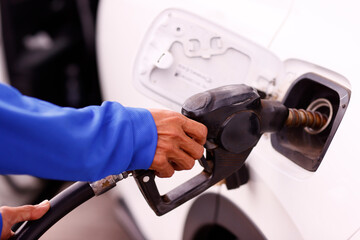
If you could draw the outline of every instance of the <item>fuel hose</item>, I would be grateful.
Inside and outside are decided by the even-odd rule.
[[[16,232],[14,236],[10,239],[37,239],[41,237],[45,232],[59,220],[74,209],[83,203],[95,196],[94,192],[88,182],[77,182],[72,185],[56,196],[50,200],[51,207],[47,213],[41,218],[37,220],[25,222]]]
[[[95,182],[90,183],[88,182],[77,182],[73,184],[60,193],[50,200],[50,208],[48,212],[41,218],[37,220],[32,221],[28,221],[24,223],[18,229],[15,233],[10,239],[13,240],[34,240],[39,238],[51,227],[62,218],[77,207],[88,200],[95,196],[101,195],[115,186],[117,182],[127,177],[129,175],[125,172],[118,175],[111,175],[105,178]]]

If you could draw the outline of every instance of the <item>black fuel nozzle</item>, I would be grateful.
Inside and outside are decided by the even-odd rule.
[[[207,141],[205,145],[206,151],[206,157],[201,157],[200,162],[204,169],[201,173],[169,192],[163,195],[159,194],[155,181],[155,176],[154,172],[148,170],[144,171],[135,171],[134,176],[140,189],[148,203],[157,215],[162,215],[168,212],[201,193],[210,187],[240,170],[248,156],[259,140],[262,134],[266,132],[276,132],[286,125],[289,115],[289,109],[279,102],[261,99],[257,91],[253,88],[242,84],[224,86],[197,94],[186,100],[182,109],[182,114],[196,121],[203,123],[208,129]]]
[[[231,85],[218,88],[194,95],[185,102],[182,109],[182,114],[207,126],[208,130],[207,141],[232,153],[241,153],[255,146],[261,136],[265,132],[274,132],[280,130],[284,125],[289,113],[288,109],[280,102],[267,100],[262,100],[256,90],[246,85],[241,84],[239,85]]]
[[[196,121],[203,123],[208,129],[207,141],[221,147],[230,152],[234,153],[238,153],[242,152],[255,144],[260,136],[260,121],[254,110],[260,108],[261,103],[259,94],[252,88],[245,85],[229,85],[197,94],[187,99],[182,108],[182,114]]]

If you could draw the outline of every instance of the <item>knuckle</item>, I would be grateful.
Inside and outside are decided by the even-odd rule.
[[[171,155],[171,153],[175,152],[177,148],[173,143],[169,143],[167,149],[167,151],[166,151],[168,155]]]
[[[166,178],[170,177],[174,174],[174,170],[173,168],[168,161],[168,160],[165,155],[160,156],[154,159],[152,164],[151,169],[155,170],[157,176],[161,178]]]
[[[204,125],[202,125],[202,129],[201,130],[202,134],[204,137],[205,138],[206,138],[208,131],[207,127]]]
[[[162,151],[166,152],[170,147],[169,141],[162,141],[161,143],[159,142],[158,146]]]
[[[163,143],[162,141],[160,148],[161,148],[163,152],[168,153],[172,151],[173,151],[174,147],[174,146],[171,141],[164,141]]]
[[[184,119],[182,115],[176,112],[172,112],[170,117],[169,118],[170,122],[177,123],[175,124],[183,123],[184,121]]]
[[[199,146],[199,147],[194,154],[195,159],[198,159],[202,157],[204,152],[204,148],[201,146]]]
[[[185,167],[185,170],[189,170],[192,169],[195,164],[195,160],[191,159],[190,161],[187,161],[187,163]]]
[[[203,155],[203,151],[199,152],[198,151],[195,155],[195,159],[200,159]]]
[[[173,176],[174,172],[175,172],[174,169],[169,169],[167,170],[162,172],[161,177],[165,178],[169,178]]]
[[[205,143],[208,131],[207,127],[204,125],[202,125],[200,129],[201,139],[202,137],[203,144]]]
[[[162,153],[157,153],[153,160],[152,165],[151,163],[150,169],[158,170],[159,169],[162,167],[164,161],[166,161],[166,158],[164,154]]]
[[[2,215],[4,216],[8,215],[11,211],[11,208],[7,206],[4,206],[0,208]]]
[[[176,117],[178,121],[182,122],[186,122],[187,118],[183,115],[179,113],[175,112]]]
[[[178,141],[182,139],[180,131],[176,129],[173,129],[175,130],[170,133],[170,138],[174,141]]]
[[[172,177],[174,175],[175,171],[176,170],[172,169],[169,171],[168,177]]]
[[[24,207],[23,205],[23,209],[26,213],[27,212],[34,210],[36,207],[32,205],[25,205]]]

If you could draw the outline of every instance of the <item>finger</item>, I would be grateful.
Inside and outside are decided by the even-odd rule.
[[[184,170],[180,167],[175,163],[171,161],[169,161],[172,166],[173,167],[175,171],[179,171]]]
[[[182,149],[192,157],[192,158],[197,159],[201,158],[203,154],[204,150],[204,147],[200,144],[192,139],[186,136],[185,136],[180,143],[179,147]]]
[[[171,177],[174,173],[175,170],[174,169],[170,163],[169,163],[167,158],[165,155],[161,154],[155,154],[155,156],[152,164],[150,167],[151,170],[155,170],[157,176],[162,178],[167,177]]]
[[[164,169],[160,170],[156,170],[156,175],[161,178],[168,178],[172,177],[175,171],[171,164],[169,162],[169,166],[171,167]]]
[[[191,137],[197,142],[202,145],[204,145],[206,141],[207,131],[207,130],[206,126],[202,124],[191,119],[185,117],[186,119],[182,127],[186,134],[187,134]]]
[[[17,207],[11,209],[12,214],[13,224],[20,222],[31,220],[35,220],[40,218],[49,210],[50,206],[50,205],[49,201],[45,200],[45,201],[38,205],[28,205]]]
[[[44,201],[37,205],[36,204],[36,208],[33,212],[30,220],[35,220],[41,218],[50,208],[50,202],[48,200],[44,200]]]
[[[192,168],[194,166],[195,162],[194,158],[190,156],[186,153],[180,149],[179,149],[173,154],[175,154],[174,156],[169,159],[171,159],[170,161],[177,166],[175,169],[176,170],[188,170]]]

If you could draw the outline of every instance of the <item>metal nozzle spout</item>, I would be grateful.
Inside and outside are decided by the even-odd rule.
[[[306,132],[310,134],[317,134],[325,130],[330,123],[332,118],[333,113],[333,109],[332,105],[330,101],[324,98],[319,98],[314,101],[308,106],[307,110],[290,108],[288,109],[289,111],[288,117],[285,123],[285,126],[290,127],[304,127]]]
[[[319,129],[321,128],[327,123],[328,117],[321,113],[316,111],[308,111],[303,109],[299,109],[289,108],[289,114],[287,119],[285,123],[285,126],[290,127],[308,127],[314,129]]]

